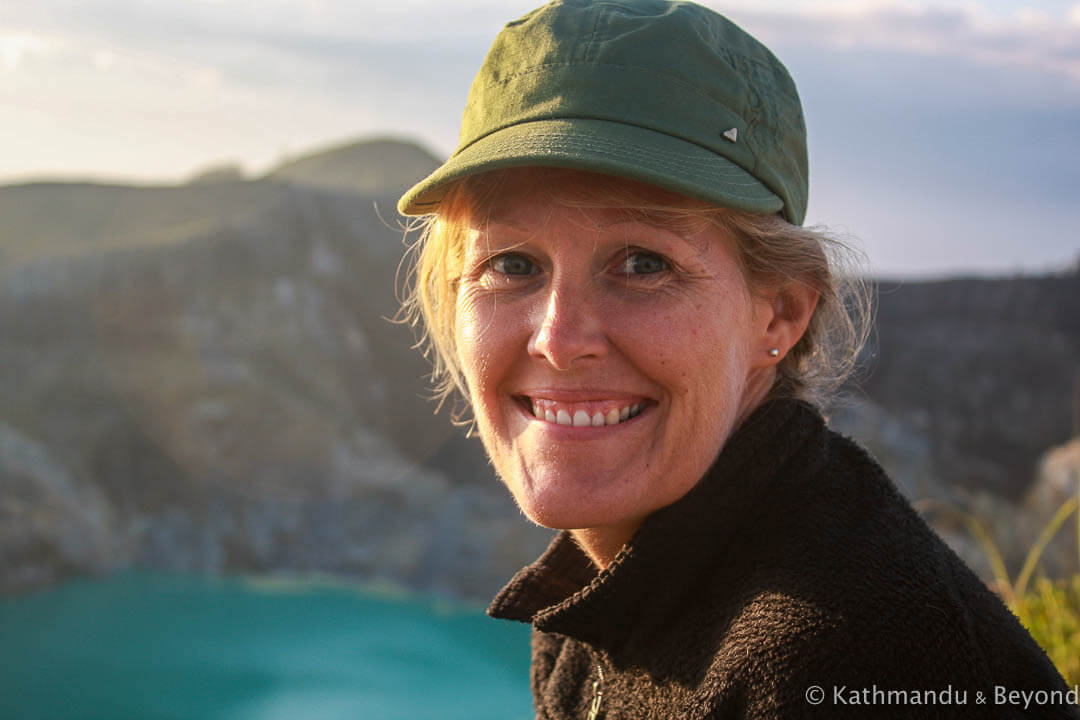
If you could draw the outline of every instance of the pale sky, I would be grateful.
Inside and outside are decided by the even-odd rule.
[[[0,4],[0,183],[47,177],[174,183],[209,165],[235,161],[256,175],[286,156],[365,136],[390,135],[416,140],[441,156],[451,153],[469,83],[498,28],[538,4],[532,0],[392,0],[376,3],[341,0],[13,0]],[[1061,267],[1080,258],[1080,7],[1076,0],[950,2],[709,0],[706,4],[724,13],[768,44],[790,69],[801,91],[810,132],[811,196],[808,223],[826,223],[861,240],[877,274],[916,277],[961,272],[1008,273]]]

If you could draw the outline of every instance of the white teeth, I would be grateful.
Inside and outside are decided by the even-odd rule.
[[[638,415],[644,407],[645,403],[641,402],[628,406],[603,412],[597,411],[591,416],[584,409],[578,409],[571,415],[568,409],[553,410],[549,407],[545,408],[533,401],[530,403],[533,415],[538,419],[557,424],[576,427],[599,427],[607,425],[616,425]]]

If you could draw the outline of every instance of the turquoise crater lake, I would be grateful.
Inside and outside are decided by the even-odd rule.
[[[525,719],[533,717],[528,685],[528,627],[486,618],[480,608],[426,598],[319,583],[126,573],[102,580],[78,580],[41,593],[0,599],[0,718],[41,719],[182,719],[229,720],[328,719]]]

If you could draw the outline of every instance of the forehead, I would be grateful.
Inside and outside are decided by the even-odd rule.
[[[583,218],[587,215],[602,222],[636,221],[669,229],[682,235],[696,235],[709,226],[716,225],[712,221],[721,210],[698,200],[641,182],[591,172],[553,168],[526,167],[494,171],[469,178],[462,190],[462,208],[469,224],[475,226],[496,223],[526,224],[530,222],[543,222],[547,213],[565,209],[579,209]]]

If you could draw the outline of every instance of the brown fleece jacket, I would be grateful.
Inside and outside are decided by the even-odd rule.
[[[1060,675],[1007,608],[924,523],[866,453],[849,440],[828,430],[818,412],[800,401],[774,401],[761,408],[732,436],[706,477],[680,501],[651,515],[606,570],[598,572],[566,532],[559,534],[541,558],[518,573],[488,609],[491,616],[533,623],[532,686],[538,718],[658,718],[1080,718]]]

